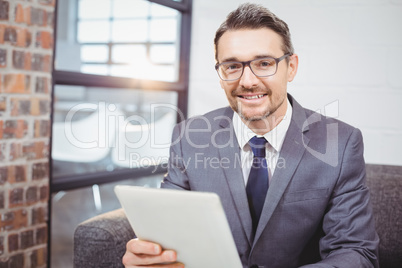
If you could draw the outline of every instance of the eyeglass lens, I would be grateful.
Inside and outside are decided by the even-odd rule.
[[[265,58],[257,59],[252,61],[248,64],[244,64],[241,62],[228,62],[220,64],[218,70],[220,77],[225,80],[235,80],[240,78],[243,72],[243,71],[244,65],[248,65],[256,76],[266,76],[275,75],[276,71],[277,64],[274,58],[270,58]]]

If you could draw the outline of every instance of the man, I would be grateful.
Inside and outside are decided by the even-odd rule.
[[[361,131],[337,120],[325,117],[301,107],[287,92],[287,83],[294,79],[298,65],[298,56],[294,53],[287,24],[262,6],[251,4],[244,4],[230,14],[217,31],[215,38],[216,68],[231,108],[223,108],[178,124],[174,130],[169,169],[161,187],[187,190],[216,192],[220,197],[228,219],[241,261],[245,267],[344,267],[378,267],[378,237],[375,231],[369,200],[369,192],[365,184],[365,169]],[[171,250],[164,250],[157,244],[133,239],[127,243],[127,250],[122,262],[128,267],[139,267],[144,264],[153,267],[182,267],[181,263],[176,263],[176,253]]]

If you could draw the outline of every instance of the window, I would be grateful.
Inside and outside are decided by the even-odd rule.
[[[176,122],[186,117],[187,108],[191,16],[191,0],[176,1],[172,0],[56,0],[56,34],[53,75],[52,149],[51,153],[52,163],[50,185],[52,196],[49,204],[51,221],[49,230],[51,267],[72,267],[73,233],[78,223],[94,215],[119,207],[112,188],[116,183],[157,187],[166,170],[171,131]]]
[[[94,0],[78,0],[77,41],[80,46],[81,62],[80,71],[84,73],[130,77],[140,79],[153,79],[172,82],[177,81],[178,75],[178,68],[179,34],[180,12],[175,9],[146,1],[136,0],[102,0],[95,3],[99,7],[93,10]]]
[[[176,122],[185,118],[187,111],[188,79],[191,14],[191,1],[155,0],[151,1],[141,0],[58,0],[57,5],[57,24],[53,78],[54,83],[51,192],[109,182],[117,178],[121,180],[149,174],[165,172],[171,131]]]

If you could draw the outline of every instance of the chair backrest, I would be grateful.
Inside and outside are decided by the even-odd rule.
[[[371,197],[377,232],[380,238],[379,255],[380,253],[380,268],[398,268],[402,267],[402,166],[396,166],[376,165],[366,164],[367,179],[367,183],[370,189]]]

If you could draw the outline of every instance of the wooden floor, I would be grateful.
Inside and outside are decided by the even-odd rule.
[[[149,177],[132,180],[121,181],[116,183],[105,184],[99,186],[99,191],[101,199],[101,205],[100,210],[97,210],[93,193],[93,187],[84,188],[65,192],[60,192],[52,196],[51,236],[51,268],[73,268],[73,236],[75,228],[80,222],[99,214],[116,209],[121,207],[113,191],[114,186],[118,184],[134,185],[138,185],[150,187],[159,187],[163,175],[160,174]]]

